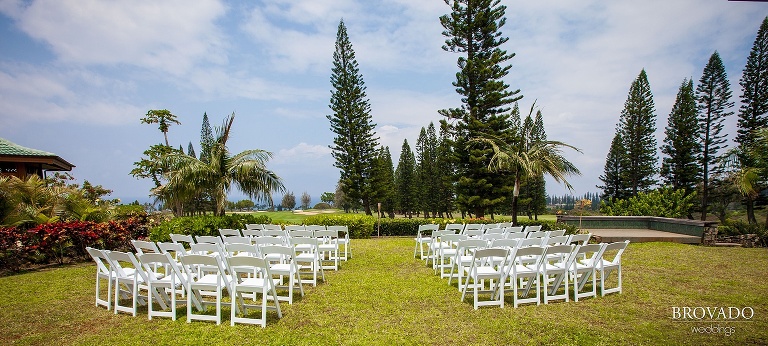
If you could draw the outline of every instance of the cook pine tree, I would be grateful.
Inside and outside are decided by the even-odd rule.
[[[701,208],[701,221],[706,220],[709,208],[710,182],[713,171],[717,166],[717,160],[727,140],[727,135],[722,132],[726,118],[734,113],[728,110],[735,105],[730,99],[732,95],[724,65],[718,52],[716,50],[710,57],[708,62],[704,69],[696,90],[696,99],[698,111],[699,140],[701,145],[701,161],[700,166],[702,171]]]
[[[490,145],[470,142],[481,136],[509,137],[509,105],[522,98],[519,90],[511,90],[505,79],[511,67],[508,61],[514,57],[514,53],[508,53],[501,47],[509,40],[500,32],[506,21],[505,14],[506,8],[497,0],[447,0],[452,12],[440,17],[445,43],[442,47],[445,51],[458,54],[456,80],[452,83],[457,93],[461,95],[462,105],[457,108],[443,109],[438,112],[446,118],[447,127],[454,144],[456,188],[456,201],[463,214],[466,210],[475,217],[484,217],[487,212],[499,207],[506,199],[504,186],[510,185],[509,172],[491,172],[488,167],[493,153]]]
[[[378,138],[375,134],[375,125],[372,120],[370,103],[366,94],[366,88],[355,57],[355,53],[347,33],[343,20],[339,22],[333,58],[331,81],[333,88],[329,107],[334,112],[326,117],[330,120],[331,129],[336,135],[333,144],[329,146],[332,150],[332,155],[335,160],[334,166],[340,169],[340,182],[346,199],[354,209],[362,207],[367,215],[372,215],[372,204],[373,187],[371,183],[371,178],[378,145]]]

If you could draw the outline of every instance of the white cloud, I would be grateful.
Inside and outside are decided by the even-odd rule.
[[[0,124],[8,126],[26,122],[74,122],[115,125],[135,120],[137,115],[145,112],[139,107],[124,100],[121,94],[133,88],[130,84],[96,75],[85,70],[41,69],[26,65],[14,65],[2,64],[0,68],[0,103],[2,107]]]
[[[227,56],[223,54],[226,43],[214,22],[225,13],[225,7],[221,2],[213,0],[203,0],[191,2],[182,0],[166,1],[110,1],[88,0],[72,1],[38,0],[27,4],[17,3],[13,4],[5,3],[0,9],[15,20],[20,29],[32,37],[49,45],[60,61],[77,64],[116,65],[133,65],[178,75],[183,74],[202,60],[219,64],[226,62]]]
[[[331,153],[331,149],[326,145],[312,145],[302,142],[293,147],[286,149],[281,149],[274,156],[273,162],[276,164],[299,163],[305,163],[308,161],[328,159]]]

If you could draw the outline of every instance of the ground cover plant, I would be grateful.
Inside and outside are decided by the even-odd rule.
[[[117,315],[93,304],[95,266],[89,263],[43,269],[0,278],[0,344],[120,345],[151,342],[157,344],[392,344],[506,344],[513,345],[568,344],[706,344],[723,345],[764,344],[768,338],[768,257],[765,249],[717,248],[666,243],[631,244],[623,256],[624,292],[577,302],[558,302],[547,305],[525,305],[516,309],[509,305],[503,309],[492,307],[473,310],[470,296],[463,303],[455,285],[437,277],[423,262],[413,258],[413,239],[392,237],[353,240],[354,257],[343,264],[339,272],[326,272],[327,281],[315,287],[305,287],[307,294],[292,305],[283,304],[283,318],[278,320],[272,312],[265,330],[255,326],[229,326],[229,307],[223,309],[224,320],[221,326],[205,322],[186,323],[184,308],[180,309],[177,321],[159,318],[148,321],[144,311],[136,317],[123,314]],[[673,307],[753,307],[755,316],[749,321],[712,324],[736,328],[730,336],[693,332],[691,327],[706,327],[711,323],[681,322],[673,319]]]

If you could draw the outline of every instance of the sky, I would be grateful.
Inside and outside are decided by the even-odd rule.
[[[219,126],[227,115],[236,114],[228,149],[235,153],[250,149],[263,149],[274,153],[268,165],[297,198],[305,191],[318,203],[321,192],[334,191],[339,175],[329,148],[334,136],[329,125],[332,57],[338,24],[343,18],[364,80],[380,144],[389,147],[396,165],[404,139],[414,148],[420,129],[442,119],[437,110],[460,106],[460,99],[451,83],[455,80],[457,54],[442,51],[445,38],[438,18],[451,10],[442,0],[272,0],[268,1],[170,0],[103,1],[99,0],[0,0],[0,137],[26,147],[53,152],[76,166],[71,173],[79,182],[86,180],[112,190],[112,199],[149,201],[150,181],[137,179],[128,174],[149,146],[164,141],[158,126],[139,123],[149,109],[168,109],[181,121],[167,133],[171,144],[185,149],[191,141],[198,155],[203,112],[207,112],[212,126]],[[502,48],[515,55],[506,82],[524,96],[519,105],[526,112],[534,102],[543,115],[548,139],[562,141],[582,149],[583,153],[567,150],[564,155],[580,169],[583,175],[569,178],[573,192],[548,179],[547,190],[550,195],[597,193],[607,152],[632,82],[645,68],[654,96],[658,147],[662,145],[668,116],[683,78],[698,80],[711,54],[718,50],[726,68],[737,111],[742,91],[738,83],[759,26],[768,13],[768,3],[717,0],[579,1],[501,1],[507,8],[502,34],[510,39]],[[737,116],[725,120],[729,141],[735,137]],[[235,189],[229,199],[240,200],[244,195]]]

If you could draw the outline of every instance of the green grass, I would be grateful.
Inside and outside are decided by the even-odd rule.
[[[306,289],[306,295],[292,305],[283,304],[283,319],[271,312],[266,330],[256,326],[229,326],[229,307],[224,309],[221,327],[209,322],[186,322],[184,309],[180,309],[177,322],[160,317],[148,322],[145,312],[136,317],[123,314],[115,315],[93,304],[95,266],[89,263],[48,269],[0,278],[0,344],[114,345],[151,343],[156,344],[389,344],[476,345],[603,344],[724,344],[765,344],[768,339],[768,253],[766,249],[714,248],[666,243],[631,244],[623,256],[624,292],[575,302],[558,302],[547,305],[529,305],[513,308],[508,294],[505,309],[490,307],[473,310],[470,298],[463,302],[456,287],[439,278],[421,261],[412,258],[413,240],[409,238],[353,240],[354,257],[337,272],[326,272],[327,282]],[[713,323],[737,328],[732,336],[693,334],[691,327],[710,324],[677,322],[672,319],[672,308],[678,306],[752,307],[756,313],[750,322]]]

